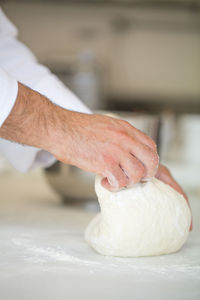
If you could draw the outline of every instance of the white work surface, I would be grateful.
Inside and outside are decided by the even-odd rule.
[[[79,209],[61,205],[59,197],[52,192],[46,184],[41,174],[19,175],[5,176],[0,178],[1,199],[0,204],[0,299],[5,300],[30,300],[63,299],[67,300],[86,299],[132,300],[159,299],[174,300],[181,299],[196,300],[200,299],[200,200],[198,196],[192,197],[191,202],[194,218],[194,229],[184,247],[177,253],[163,256],[140,258],[122,258],[101,256],[94,252],[85,242],[83,237],[84,229],[94,214]]]

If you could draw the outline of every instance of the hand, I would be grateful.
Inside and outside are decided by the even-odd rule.
[[[148,178],[153,177],[156,173],[158,165],[158,156],[155,142],[146,135],[132,126],[128,122],[101,115],[91,115],[79,113],[67,110],[55,105],[44,96],[19,83],[18,94],[15,104],[10,114],[0,129],[0,137],[13,141],[40,148],[48,151],[54,155],[58,160],[68,164],[74,165],[84,170],[98,174],[104,177],[102,183],[105,188],[112,190],[118,190],[124,187],[138,182],[143,178]]]
[[[148,178],[153,177],[156,173],[158,165],[158,157],[155,142],[146,135],[125,121],[101,115],[90,115],[73,112],[60,109],[58,117],[60,121],[60,126],[55,126],[56,130],[53,136],[53,147],[49,150],[57,159],[65,163],[73,165],[90,172],[93,172],[100,175],[104,178],[101,185],[110,190],[115,191],[138,182],[143,178]]]
[[[184,191],[183,191],[181,187],[175,180],[172,176],[170,172],[165,166],[161,165],[159,165],[157,172],[155,177],[160,180],[169,185],[178,192],[183,195],[190,209],[191,211],[191,209],[188,198]],[[192,223],[191,221],[190,230],[191,231],[192,229]]]

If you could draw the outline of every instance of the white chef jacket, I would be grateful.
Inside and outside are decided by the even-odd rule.
[[[52,74],[48,68],[38,63],[32,52],[22,43],[17,40],[17,28],[8,19],[0,7],[0,128],[8,116],[15,102],[18,90],[17,80],[22,83],[39,92],[47,97],[54,103],[66,109],[86,113],[92,113],[56,76]],[[26,146],[11,142],[0,138],[0,153],[4,155],[16,169],[25,172],[31,169],[37,165],[44,166],[49,166],[56,160],[50,153],[34,147]]]

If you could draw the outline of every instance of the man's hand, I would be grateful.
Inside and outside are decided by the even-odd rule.
[[[60,121],[60,127],[58,126],[52,138],[53,142],[53,148],[49,151],[54,154],[57,159],[68,164],[74,165],[80,168],[100,175],[104,178],[101,184],[106,188],[112,190],[118,190],[124,187],[138,182],[143,178],[148,178],[152,177],[156,174],[158,165],[158,157],[156,149],[156,145],[154,141],[146,135],[132,126],[128,122],[106,116],[98,115],[90,115],[67,111],[60,109],[58,117]]]
[[[187,195],[185,193],[180,186],[175,180],[168,169],[164,166],[163,165],[159,165],[157,172],[155,177],[160,180],[169,185],[178,192],[184,196],[185,200],[186,200],[189,207],[191,209],[188,199]],[[191,221],[190,230],[191,231],[192,229],[192,223]]]
[[[33,146],[46,150],[53,154],[57,159],[65,163],[73,165],[87,171],[96,173],[104,177],[102,183],[107,189],[114,190],[118,190],[124,187],[138,182],[143,178],[148,178],[152,177],[156,174],[158,165],[158,156],[155,142],[146,135],[132,126],[128,122],[101,115],[89,115],[66,110],[55,105],[44,96],[19,83],[18,95],[14,106],[10,114],[0,129],[0,137],[16,142]]]

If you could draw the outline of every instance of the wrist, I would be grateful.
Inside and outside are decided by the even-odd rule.
[[[66,145],[66,140],[68,136],[68,131],[69,117],[70,111],[64,109],[54,104],[48,99],[44,96],[36,92],[31,90],[30,95],[30,100],[33,105],[34,113],[32,114],[33,132],[31,128],[31,132],[33,139],[30,144],[49,152],[56,157],[60,154],[57,153],[62,147],[64,139]],[[29,116],[31,113],[29,110]]]
[[[13,110],[13,114],[10,115],[14,119],[16,126],[16,131],[18,134],[16,141],[20,143],[32,146],[46,150],[48,149],[48,145],[50,142],[50,117],[52,113],[53,109],[52,107],[53,105],[46,97],[35,91],[19,83],[19,91],[18,96],[16,102],[16,106]]]
[[[48,121],[48,133],[47,138],[45,142],[45,145],[42,146],[47,148],[44,149],[46,150],[52,154],[58,160],[64,161],[64,159],[66,163],[70,163],[70,160],[67,154],[69,154],[69,149],[73,142],[72,139],[72,132],[74,128],[73,124],[73,120],[74,112],[62,108],[56,105],[52,105],[50,113],[50,117]]]

